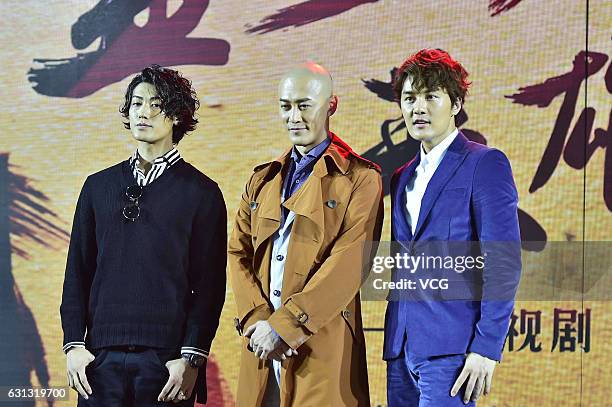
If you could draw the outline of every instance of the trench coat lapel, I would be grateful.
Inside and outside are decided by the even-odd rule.
[[[289,210],[295,213],[288,250],[283,279],[281,298],[283,302],[291,295],[301,290],[305,283],[323,240],[324,234],[324,221],[321,179],[312,173],[302,187],[282,205]],[[321,163],[321,158],[315,166]]]
[[[334,167],[342,174],[346,174],[349,166],[348,154],[351,148],[346,145],[331,132],[332,142],[326,151],[314,165],[312,173],[302,187],[282,205],[289,210],[294,212],[296,216],[293,222],[284,275],[282,293],[281,297],[283,302],[291,295],[296,292],[301,291],[315,262],[319,251],[324,242],[325,232],[324,200],[328,195],[326,189],[330,187],[329,170],[328,165]]]
[[[316,235],[310,236],[315,242],[321,241],[323,230],[324,221],[322,196],[321,179],[311,175],[300,189],[287,200],[283,204],[283,206],[297,215],[294,221],[294,229],[296,222],[301,223],[308,221],[313,227],[319,231]]]
[[[281,205],[282,171],[278,171],[267,187],[266,193],[262,196],[257,209],[259,212],[258,217],[260,218],[257,228],[256,240],[254,244],[254,255],[257,256],[260,250],[265,250],[266,245],[264,245],[269,239],[278,229],[280,225],[281,210],[280,205]]]
[[[281,203],[282,183],[282,172],[281,166],[277,166],[278,171],[272,179],[265,195],[262,199],[259,215],[260,219],[255,246],[255,255],[263,255],[267,248],[273,246],[270,238],[280,228],[281,204],[290,211],[295,212],[283,277],[282,298],[283,302],[292,294],[301,290],[315,261],[325,236],[324,197],[329,174],[328,169],[328,159],[330,166],[334,166],[343,174],[347,174],[349,163],[348,156],[350,149],[330,131],[332,142],[328,148],[315,164],[312,172],[301,188],[285,201]],[[285,163],[291,150],[289,150],[275,161]]]

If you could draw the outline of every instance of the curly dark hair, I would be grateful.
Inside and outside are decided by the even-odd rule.
[[[413,88],[420,91],[424,89],[435,90],[442,88],[448,93],[452,104],[459,100],[463,103],[467,94],[471,82],[467,81],[468,73],[460,63],[452,58],[447,52],[441,49],[422,49],[413,55],[407,58],[396,72],[393,83],[393,88],[397,103],[401,101],[401,94],[404,83],[407,77],[411,76]]]
[[[161,99],[161,110],[167,117],[178,120],[178,124],[173,126],[173,133],[172,137],[173,143],[178,144],[185,135],[195,129],[198,121],[195,117],[195,112],[199,109],[200,103],[190,81],[181,75],[178,71],[156,65],[151,65],[143,70],[132,79],[125,93],[124,103],[119,110],[123,117],[129,120],[123,122],[126,129],[130,129],[129,118],[129,110],[134,89],[141,83],[145,82],[153,85]]]

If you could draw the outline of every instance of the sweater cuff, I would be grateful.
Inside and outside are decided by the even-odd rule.
[[[181,350],[186,349],[191,350],[200,354],[208,354],[210,350],[212,343],[212,336],[209,329],[206,327],[196,325],[188,326],[187,331],[183,340]]]
[[[195,347],[182,346],[181,351],[181,355],[186,354],[193,354],[207,358],[208,358],[209,354],[209,351]]]
[[[69,318],[76,319],[71,314],[68,318],[62,315],[63,325],[62,324],[63,334],[63,340],[64,346],[70,343],[85,343],[85,335],[86,329],[85,325],[71,323],[69,324],[63,322]]]
[[[65,354],[67,354],[69,350],[76,347],[80,347],[85,348],[85,342],[69,342],[64,345],[62,349]]]

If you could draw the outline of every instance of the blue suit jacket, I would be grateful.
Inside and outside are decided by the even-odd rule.
[[[383,358],[389,360],[398,357],[405,345],[410,354],[425,357],[474,352],[495,360],[500,360],[518,285],[521,267],[520,252],[520,237],[517,211],[518,197],[509,162],[503,152],[470,141],[460,132],[450,146],[428,185],[421,204],[417,225],[413,236],[406,219],[405,188],[420,161],[420,151],[414,159],[396,171],[391,179],[392,219],[392,240],[404,242],[403,247],[412,247],[428,241],[473,241],[481,248],[492,242],[504,242],[505,256],[488,256],[482,271],[482,297],[472,300],[389,301],[385,318],[385,335]],[[501,298],[496,294],[500,292],[507,293]]]

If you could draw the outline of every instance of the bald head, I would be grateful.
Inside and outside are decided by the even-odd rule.
[[[328,71],[320,65],[310,62],[291,69],[282,78],[279,85],[279,104],[281,117],[287,128],[290,139],[300,153],[306,152],[324,140],[328,135],[328,118],[336,112],[337,98],[333,93],[332,78]]]
[[[296,67],[287,72],[282,78],[278,87],[282,87],[288,84],[301,87],[307,87],[311,91],[313,95],[321,96],[327,98],[331,97],[333,92],[333,82],[330,73],[322,66],[312,62],[307,62]]]

